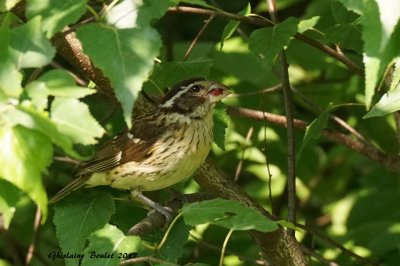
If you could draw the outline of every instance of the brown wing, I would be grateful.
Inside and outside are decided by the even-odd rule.
[[[97,152],[93,159],[82,164],[76,175],[80,176],[96,172],[105,171],[127,162],[133,161],[140,162],[151,155],[152,148],[163,133],[163,128],[156,124],[152,120],[140,119],[133,125],[133,128],[129,131],[122,132],[111,140],[105,143]]]

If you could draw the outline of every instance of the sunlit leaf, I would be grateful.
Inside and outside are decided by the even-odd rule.
[[[9,10],[13,8],[19,1],[20,3],[20,0],[0,0],[0,12],[4,12]]]
[[[18,125],[13,127],[4,126],[0,128],[0,161],[3,162],[2,167],[0,167],[0,178],[4,179],[11,183],[26,193],[37,205],[41,209],[44,221],[47,216],[47,195],[43,186],[41,175],[52,160],[53,149],[49,138],[38,132]]]
[[[3,227],[7,230],[13,217],[16,210],[16,205],[19,200],[21,195],[20,190],[9,182],[4,180],[0,178],[0,212],[2,217]]]
[[[99,261],[101,261],[101,265],[114,266],[119,265],[123,258],[135,258],[139,246],[141,241],[139,237],[135,236],[126,236],[116,227],[114,225],[106,224],[102,229],[98,230],[90,235],[89,239],[89,243],[88,247],[84,250],[85,255],[81,265],[86,266],[92,265],[94,266],[99,265]]]
[[[115,208],[113,200],[110,194],[102,192],[103,193],[95,193],[92,191],[89,193],[85,193],[85,197],[78,197],[72,195],[64,199],[55,205],[54,223],[56,227],[56,234],[63,252],[73,254],[73,253],[82,254],[85,243],[90,234],[104,227],[108,222],[111,216],[115,213]],[[78,259],[67,259],[65,261],[67,266],[78,264]],[[95,235],[93,239],[96,239]]]
[[[152,69],[154,59],[158,54],[161,45],[161,41],[157,32],[151,28],[133,29],[124,29],[118,30],[114,28],[93,24],[80,27],[77,32],[78,36],[82,43],[84,51],[90,56],[96,66],[103,70],[104,74],[109,78],[114,89],[117,98],[121,103],[125,120],[129,127],[131,124],[131,114],[133,106],[138,94],[142,87],[143,82],[147,80],[149,74]]]
[[[10,109],[3,114],[3,118],[11,125],[15,125],[19,124],[24,126],[24,127],[39,131],[40,132],[50,138],[52,142],[60,147],[68,154],[73,157],[83,159],[80,155],[73,150],[72,144],[72,140],[60,132],[57,128],[53,121],[50,120],[47,115],[43,112],[38,111],[30,106],[19,106]]]
[[[6,13],[0,26],[0,65],[0,101],[6,102],[9,97],[18,98],[22,91],[21,84],[22,80],[22,76],[17,67],[16,63],[12,54],[13,50],[11,47],[11,32],[9,27],[10,21],[10,15]]]
[[[319,16],[315,16],[313,17],[305,20],[301,20],[298,25],[298,32],[301,33],[302,33],[314,27],[318,22],[320,18]]]
[[[33,18],[36,16],[42,16],[42,28],[46,34],[48,38],[52,37],[54,34],[62,30],[66,26],[77,21],[84,13],[86,9],[86,1],[82,0],[70,0],[66,1],[60,0],[45,1],[39,0],[27,0],[26,13],[29,19]]]
[[[47,106],[48,95],[54,96],[70,98],[80,98],[92,94],[96,92],[96,90],[83,87],[76,86],[75,83],[74,78],[67,72],[63,70],[52,70],[47,72],[35,81],[29,83],[26,89],[28,94],[32,99],[33,104],[40,110],[44,110]]]
[[[393,57],[396,57],[400,52],[397,48],[400,37],[400,27],[396,27],[400,17],[400,1],[363,1],[339,0],[346,8],[360,15],[360,21],[363,27],[362,36],[364,43],[364,50],[365,80],[365,102],[368,110],[372,102],[372,98],[375,92],[375,89],[386,67]]]
[[[87,105],[74,98],[65,99],[61,98],[56,98],[53,102],[51,108],[51,119],[56,125],[58,131],[67,136],[75,143],[78,143],[86,145],[94,144],[97,142],[96,138],[100,138],[106,132],[92,116]]]
[[[386,115],[394,112],[400,110],[400,85],[399,85],[394,89],[385,93],[379,101],[363,118],[367,118],[380,116],[384,116]]]
[[[50,63],[55,54],[55,48],[51,45],[50,41],[46,38],[40,27],[41,25],[41,17],[35,17],[23,25],[13,29],[11,33],[11,45],[15,51],[14,54],[18,69],[24,68],[28,68],[41,67],[46,65]]]
[[[221,199],[217,199],[204,201],[184,205],[182,210],[185,223],[192,225],[211,223],[230,229],[239,230],[250,230],[252,229],[264,232],[268,232],[276,230],[278,227],[276,223],[268,219],[254,209],[242,205],[235,201]]]

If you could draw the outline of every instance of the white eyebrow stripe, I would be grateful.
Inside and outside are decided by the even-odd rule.
[[[196,83],[192,84],[191,84],[187,86],[182,86],[183,90],[180,91],[170,99],[162,105],[162,107],[167,108],[172,107],[173,104],[176,98],[178,98],[183,94],[187,92],[192,86],[196,85]]]

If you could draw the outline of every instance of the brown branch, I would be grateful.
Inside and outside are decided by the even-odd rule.
[[[374,147],[353,139],[350,137],[342,133],[328,129],[324,129],[322,132],[322,135],[357,152],[372,160],[377,162],[383,165],[389,169],[395,172],[400,172],[400,157],[385,154],[376,148]],[[227,111],[229,115],[233,116],[244,117],[257,120],[270,122],[271,123],[286,127],[286,117],[284,116],[274,114],[245,108],[229,107]],[[294,119],[294,126],[298,129],[305,130],[309,124],[302,120]]]
[[[122,261],[119,265],[129,265],[141,262],[155,263],[158,264],[174,266],[179,266],[179,264],[172,263],[168,261],[153,257],[149,256],[144,256],[146,257],[142,257],[134,258]]]
[[[287,231],[280,227],[280,228],[273,232],[265,233],[254,231],[250,231],[250,233],[260,248],[263,255],[271,265],[289,266],[303,266],[307,264],[299,245],[295,239],[287,233]],[[223,198],[234,200],[245,206],[255,209],[268,218],[272,220],[278,219],[265,210],[259,203],[255,201],[238,185],[232,182],[229,177],[210,161],[208,159],[198,170],[195,179],[200,185],[204,189]]]
[[[39,207],[37,207],[34,222],[33,229],[33,233],[30,245],[29,246],[26,258],[26,265],[30,265],[35,249],[36,241],[40,224],[41,216],[41,211]]]
[[[288,216],[288,222],[292,223],[296,223],[296,171],[295,148],[294,128],[293,115],[293,111],[291,95],[291,87],[289,79],[288,69],[288,65],[285,53],[283,48],[279,53],[278,56],[280,64],[280,72],[282,83],[285,111],[287,119],[287,140],[288,144],[287,159],[287,174]],[[267,2],[268,10],[272,20],[275,24],[279,24],[279,20],[277,12],[275,0],[266,0]],[[294,237],[295,231],[291,229],[288,229],[289,234]]]
[[[248,16],[243,16],[228,12],[220,10],[212,10],[201,8],[180,6],[169,8],[169,12],[174,13],[189,13],[201,15],[205,15],[209,16],[214,15],[230,20],[234,20],[257,26],[266,27],[271,27],[276,25],[272,22],[265,18]],[[300,33],[297,33],[293,36],[297,39],[323,52],[340,61],[345,65],[352,71],[360,76],[364,76],[364,72],[362,68],[357,65],[350,59],[345,55],[337,51],[329,46],[319,42]]]
[[[200,30],[190,45],[184,56],[183,61],[186,61],[191,53],[194,47],[197,43],[200,38],[206,29],[208,27],[215,17],[215,15],[211,15],[205,22],[205,23]]]

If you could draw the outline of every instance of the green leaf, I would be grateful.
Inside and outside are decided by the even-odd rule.
[[[45,221],[47,214],[47,196],[44,188],[42,184],[41,174],[51,162],[53,150],[49,138],[36,131],[18,125],[13,127],[4,126],[0,128],[0,161],[4,162],[0,168],[0,178],[8,181],[23,191],[35,202],[42,212],[42,220]]]
[[[165,88],[172,86],[181,81],[187,79],[195,77],[208,77],[210,69],[212,64],[212,60],[206,59],[199,59],[195,60],[174,62],[167,62],[155,65],[153,72],[148,82],[145,83],[144,87],[145,91],[150,90],[154,92],[163,92]]]
[[[77,21],[84,13],[86,9],[86,1],[80,0],[70,0],[66,1],[60,0],[47,1],[37,0],[27,0],[26,10],[26,14],[29,19],[33,18],[36,16],[42,16],[42,28],[48,38],[52,37],[56,33],[62,30],[66,26]]]
[[[191,229],[191,227],[185,224],[182,219],[179,219],[174,225],[168,236],[167,240],[159,251],[161,256],[167,260],[171,262],[177,262],[179,258],[181,258],[183,254],[184,250],[184,246],[187,242],[189,237],[189,233]]]
[[[240,230],[257,230],[263,232],[270,232],[276,230],[278,227],[276,223],[268,219],[254,209],[241,205],[235,201],[220,199],[211,200],[188,204],[184,205],[182,210],[185,223],[191,225],[210,223],[218,225],[229,229]]]
[[[67,136],[75,143],[79,143],[85,145],[96,144],[97,142],[96,138],[100,138],[106,132],[92,116],[87,105],[77,99],[69,98],[56,98],[53,102],[51,108],[51,119],[55,124],[58,129],[58,131]]]
[[[317,25],[318,22],[320,18],[320,16],[315,16],[313,17],[305,20],[301,20],[298,25],[298,32],[301,33],[302,33],[312,28]]]
[[[152,20],[161,18],[167,11],[169,7],[176,5],[175,1],[171,0],[165,0],[161,1],[157,0],[145,0],[141,6],[139,8],[137,21],[137,25],[140,27],[145,27],[149,25]]]
[[[7,230],[13,217],[16,210],[16,205],[20,198],[20,190],[9,182],[2,179],[0,179],[0,212],[2,217],[3,227]]]
[[[41,17],[35,17],[22,26],[16,28],[11,31],[11,46],[16,50],[14,54],[18,69],[24,68],[28,68],[41,67],[46,65],[50,63],[55,54],[55,48],[51,44],[49,40],[44,35],[40,28],[41,24]]]
[[[21,81],[22,83],[22,76],[18,69],[16,64],[12,55],[12,50],[10,46],[11,38],[11,32],[9,28],[10,20],[11,15],[7,13],[4,17],[0,27],[0,66],[0,101],[5,102],[7,101],[9,97],[18,98],[22,92]]]
[[[284,46],[288,45],[292,36],[297,32],[298,20],[293,18],[290,18],[271,28],[265,28],[256,30],[251,34],[249,42],[249,47],[250,49],[261,63],[261,64],[266,70],[271,69],[278,54]]]
[[[398,2],[384,1],[373,1],[375,0],[365,1],[339,0],[346,8],[360,15],[360,21],[363,27],[362,36],[364,43],[364,49],[365,79],[365,100],[367,109],[369,109],[372,102],[372,98],[375,92],[375,89],[386,67],[393,58],[400,54],[397,48],[400,35],[400,27],[396,26],[400,18],[400,6]]]
[[[216,107],[215,109],[214,107],[214,114],[213,118],[214,122],[213,135],[213,139],[216,145],[220,148],[225,151],[225,142],[226,130],[228,126],[229,122],[229,117],[226,113],[226,106],[222,103],[218,103]]]
[[[0,12],[4,12],[10,10],[19,2],[21,1],[19,0],[0,0]]]
[[[55,206],[54,223],[56,227],[56,235],[59,240],[61,249],[65,253],[73,254],[74,253],[81,254],[83,250],[86,241],[90,234],[104,227],[108,222],[110,218],[115,212],[115,208],[113,200],[110,194],[103,191],[95,191],[91,190],[83,196],[79,197],[73,194],[60,202]],[[67,265],[78,265],[78,259],[69,259],[65,261]],[[98,235],[91,238],[95,243],[98,238]]]
[[[88,247],[84,251],[85,255],[81,265],[84,266],[94,265],[92,266],[100,265],[115,266],[119,265],[123,258],[127,258],[129,257],[134,258],[135,256],[141,241],[139,237],[135,236],[125,236],[115,225],[106,224],[102,229],[98,230],[90,235],[89,240],[90,242]]]
[[[399,85],[393,90],[389,91],[385,94],[382,97],[379,101],[363,118],[368,118],[380,116],[384,116],[386,115],[394,112],[400,110],[400,85]]]
[[[79,159],[85,159],[74,151],[72,145],[72,141],[66,136],[59,131],[54,123],[48,117],[46,113],[38,111],[31,106],[27,105],[21,105],[9,109],[9,110],[2,115],[2,118],[11,125],[16,125],[20,124],[27,128],[33,129],[38,131],[50,138],[52,142],[60,147],[69,155]]]
[[[118,30],[114,28],[91,24],[78,28],[77,34],[82,43],[85,53],[89,55],[96,66],[103,70],[104,74],[109,78],[114,89],[117,98],[121,103],[123,110],[125,121],[130,128],[131,125],[131,114],[134,103],[141,88],[143,83],[147,78],[153,66],[154,57],[157,57],[161,44],[160,37],[156,31],[150,28],[136,29],[124,29]],[[96,42],[92,41],[96,38]]]
[[[223,49],[224,41],[230,38],[236,30],[240,24],[240,21],[235,21],[231,20],[233,21],[229,21],[227,25],[224,28],[224,30],[222,34],[220,45],[220,50],[222,50]],[[251,12],[251,7],[250,3],[248,3],[245,9],[244,9],[238,13],[239,15],[246,16],[250,14]]]
[[[96,90],[83,87],[76,86],[74,79],[67,71],[63,70],[52,70],[47,72],[35,81],[31,82],[26,88],[27,93],[31,98],[34,105],[40,110],[44,110],[47,106],[47,99],[49,95],[54,96],[72,98],[81,98],[88,95],[92,94],[96,92]]]
[[[322,113],[307,126],[303,140],[300,148],[297,154],[297,160],[299,160],[302,154],[304,148],[312,139],[316,139],[315,140],[319,138],[321,134],[323,129],[327,127],[328,120],[329,116],[329,114],[327,111],[323,111]]]

